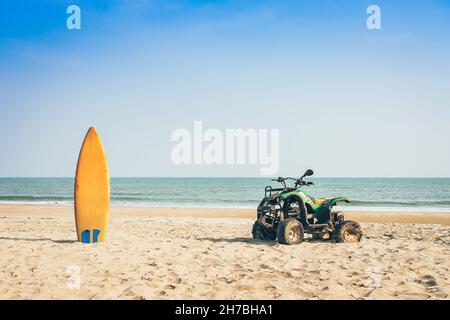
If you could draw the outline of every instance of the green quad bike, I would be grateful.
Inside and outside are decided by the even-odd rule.
[[[313,175],[313,171],[309,168],[299,179],[278,177],[280,178],[271,180],[282,184],[283,188],[273,188],[270,186],[265,187],[265,196],[257,208],[257,219],[253,226],[252,230],[253,238],[263,240],[273,240],[277,239],[280,244],[292,245],[301,243],[304,239],[304,232],[312,234],[313,240],[320,239],[324,240],[333,239],[337,242],[355,243],[360,241],[363,235],[360,225],[353,221],[346,221],[342,212],[332,211],[332,208],[339,202],[350,203],[349,199],[343,197],[314,199],[301,189],[304,186],[309,186],[314,184],[303,180],[304,177]],[[295,186],[291,187],[287,186],[286,181],[291,180],[295,181]]]

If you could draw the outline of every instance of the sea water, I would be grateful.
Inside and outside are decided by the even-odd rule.
[[[173,207],[245,208],[255,208],[264,195],[264,186],[269,185],[275,186],[279,185],[267,178],[111,178],[111,205],[116,206]],[[310,178],[316,185],[302,188],[314,197],[331,196],[344,196],[351,199],[352,203],[343,205],[342,208],[357,210],[431,211],[450,212],[450,178]],[[0,178],[0,203],[51,204],[73,204],[74,178]]]

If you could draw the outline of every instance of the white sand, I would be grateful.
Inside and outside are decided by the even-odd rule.
[[[0,206],[0,298],[7,299],[274,299],[450,299],[450,227],[444,225],[385,223],[361,223],[366,236],[360,244],[338,244],[330,242],[305,242],[296,246],[284,246],[276,243],[253,240],[250,231],[254,219],[249,218],[157,217],[112,215],[108,239],[105,243],[83,244],[77,242],[73,217],[67,214],[44,214],[29,206],[22,208],[22,214],[8,213],[8,208]],[[80,287],[76,288],[77,270],[80,271]]]

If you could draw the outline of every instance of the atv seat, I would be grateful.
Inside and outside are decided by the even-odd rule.
[[[328,197],[326,198],[320,198],[314,199],[314,203],[317,205],[321,205],[322,204],[326,201],[332,198]]]

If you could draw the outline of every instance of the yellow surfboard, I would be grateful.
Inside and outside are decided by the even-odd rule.
[[[95,128],[91,127],[87,133],[81,148],[78,160],[75,179],[75,192],[74,197],[75,213],[75,217],[78,240],[84,243],[100,242],[104,241],[106,234],[110,203],[110,188],[108,168],[106,157],[101,140]]]

